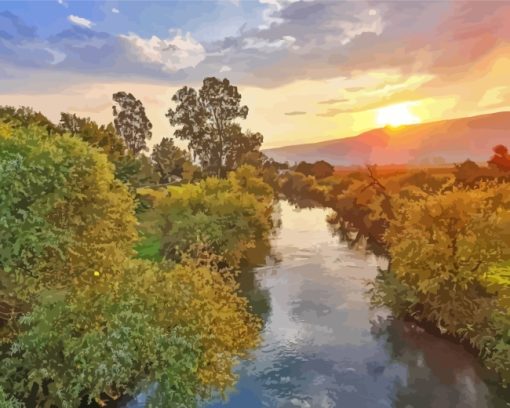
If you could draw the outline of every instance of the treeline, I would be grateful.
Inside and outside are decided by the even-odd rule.
[[[320,178],[304,174],[300,165],[281,177],[279,181],[280,191],[298,203],[321,205],[332,208],[334,212],[329,221],[343,239],[353,245],[364,242],[374,252],[389,259],[389,269],[380,272],[371,290],[374,305],[390,306],[395,316],[412,319],[431,329],[468,343],[479,352],[486,365],[498,373],[505,384],[510,383],[510,158],[506,147],[499,145],[486,165],[479,165],[469,160],[439,173],[426,170],[399,170],[391,174],[379,175],[376,166],[367,166],[366,170]]]
[[[0,389],[0,407],[72,407],[107,404],[124,396],[150,390],[151,406],[194,407],[199,400],[222,394],[235,383],[234,365],[258,344],[261,320],[251,312],[248,301],[239,294],[236,272],[248,249],[265,239],[271,228],[272,184],[276,180],[278,168],[258,151],[263,138],[259,133],[243,132],[236,119],[245,118],[249,108],[240,105],[241,95],[229,81],[207,78],[199,91],[184,86],[173,98],[176,105],[167,115],[176,129],[175,136],[189,142],[188,152],[177,147],[172,138],[163,138],[147,156],[147,142],[152,136],[152,126],[140,101],[124,91],[114,94],[114,122],[103,126],[89,119],[63,112],[58,125],[29,108],[0,107]]]

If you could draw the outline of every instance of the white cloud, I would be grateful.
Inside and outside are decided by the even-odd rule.
[[[162,65],[164,71],[171,72],[190,67],[194,67],[204,60],[206,56],[205,48],[188,33],[184,35],[178,30],[173,38],[163,39],[153,35],[150,39],[145,39],[133,33],[126,35],[121,35],[120,38],[124,39],[141,59],[154,63],[158,63]]]
[[[368,16],[363,13],[359,14],[354,22],[346,20],[339,22],[338,26],[343,32],[342,38],[340,40],[341,44],[345,45],[349,43],[357,37],[365,33],[373,33],[379,36],[383,31],[384,27],[384,23],[381,16],[378,16],[375,10],[371,9],[368,13]]]
[[[294,43],[296,42],[296,38],[292,36],[286,35],[281,38],[273,41],[264,39],[251,37],[245,38],[243,41],[243,49],[254,49],[267,52],[273,51],[281,49],[287,49],[292,47],[295,48]]]
[[[112,13],[116,14],[120,13],[119,9],[118,9],[114,7],[114,8],[111,9]]]
[[[44,50],[51,54],[52,58],[53,56],[53,61],[50,62],[51,65],[56,65],[65,60],[66,56],[66,54],[62,52],[49,48],[44,48]]]
[[[57,2],[61,5],[65,7],[68,7],[68,3],[63,0],[57,0]]]
[[[90,28],[95,24],[91,21],[85,18],[73,15],[69,15],[68,18],[68,20],[72,23],[83,27]]]
[[[228,66],[225,65],[221,67],[219,71],[220,73],[229,72],[233,69],[232,68]]]

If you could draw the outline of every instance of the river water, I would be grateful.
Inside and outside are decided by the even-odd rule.
[[[372,255],[350,249],[331,232],[326,221],[327,211],[322,209],[295,209],[286,202],[280,202],[277,209],[281,223],[272,240],[272,257],[268,257],[264,265],[255,269],[250,275],[251,283],[245,284],[245,290],[255,309],[265,320],[262,343],[250,360],[242,362],[238,368],[239,381],[226,400],[207,404],[206,408],[334,408],[396,407],[409,408],[463,408],[510,407],[501,390],[486,379],[487,374],[480,366],[475,358],[460,346],[428,334],[412,324],[393,319],[386,310],[370,310],[367,294],[367,282],[375,277],[378,266],[385,267],[385,262]],[[140,400],[128,406],[143,406]]]

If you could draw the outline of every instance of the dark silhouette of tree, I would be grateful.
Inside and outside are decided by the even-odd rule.
[[[506,146],[502,145],[498,145],[493,148],[494,153],[493,157],[488,161],[489,165],[492,165],[503,171],[510,171],[510,155],[508,154],[508,150]]]
[[[99,148],[108,155],[112,161],[123,155],[125,148],[123,141],[118,135],[112,123],[105,125],[99,125],[94,121],[89,118],[84,118],[80,117],[75,114],[67,113],[63,112],[58,126],[59,130],[64,133],[69,133],[74,136],[78,136],[83,140],[93,146]]]
[[[334,167],[330,164],[323,160],[322,160],[315,162],[312,166],[312,174],[316,179],[320,179],[328,177],[333,175],[334,171]]]
[[[295,171],[303,174],[309,176],[307,175],[312,175],[312,164],[305,161],[302,161],[296,166]]]
[[[238,163],[240,156],[250,150],[258,149],[262,142],[262,135],[250,133],[243,134],[240,127],[235,121],[239,119],[246,119],[249,107],[241,105],[241,96],[236,86],[231,85],[228,79],[221,80],[214,77],[204,78],[202,87],[198,91],[187,86],[180,89],[171,99],[178,105],[173,109],[169,109],[167,115],[172,126],[178,127],[174,133],[177,138],[188,141],[188,148],[199,161],[206,172],[223,178],[229,169],[233,169]]]
[[[113,105],[114,124],[118,134],[122,137],[128,149],[132,154],[137,155],[142,151],[148,150],[146,141],[151,139],[152,135],[152,124],[146,115],[144,106],[141,101],[135,98],[132,93],[118,92],[113,95],[113,100],[117,105]]]
[[[160,183],[168,183],[171,176],[175,176],[182,177],[184,165],[189,159],[189,155],[185,150],[181,149],[175,145],[173,139],[169,138],[163,138],[160,143],[154,146],[151,158],[160,177]]]
[[[296,166],[295,171],[299,172],[305,175],[309,175],[313,176],[317,179],[325,178],[333,175],[334,171],[334,167],[330,164],[323,160],[321,160],[312,164],[304,161],[301,162]]]
[[[0,120],[14,127],[27,127],[31,125],[35,125],[46,128],[48,134],[50,134],[58,132],[57,126],[50,121],[47,117],[40,112],[38,112],[29,107],[23,106],[16,108],[12,106],[0,106]]]

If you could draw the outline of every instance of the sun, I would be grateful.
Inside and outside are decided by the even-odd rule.
[[[409,124],[413,124],[421,122],[420,118],[411,112],[410,108],[412,104],[408,102],[389,106],[378,109],[376,115],[376,119],[377,125],[382,126],[389,126],[396,127]]]

